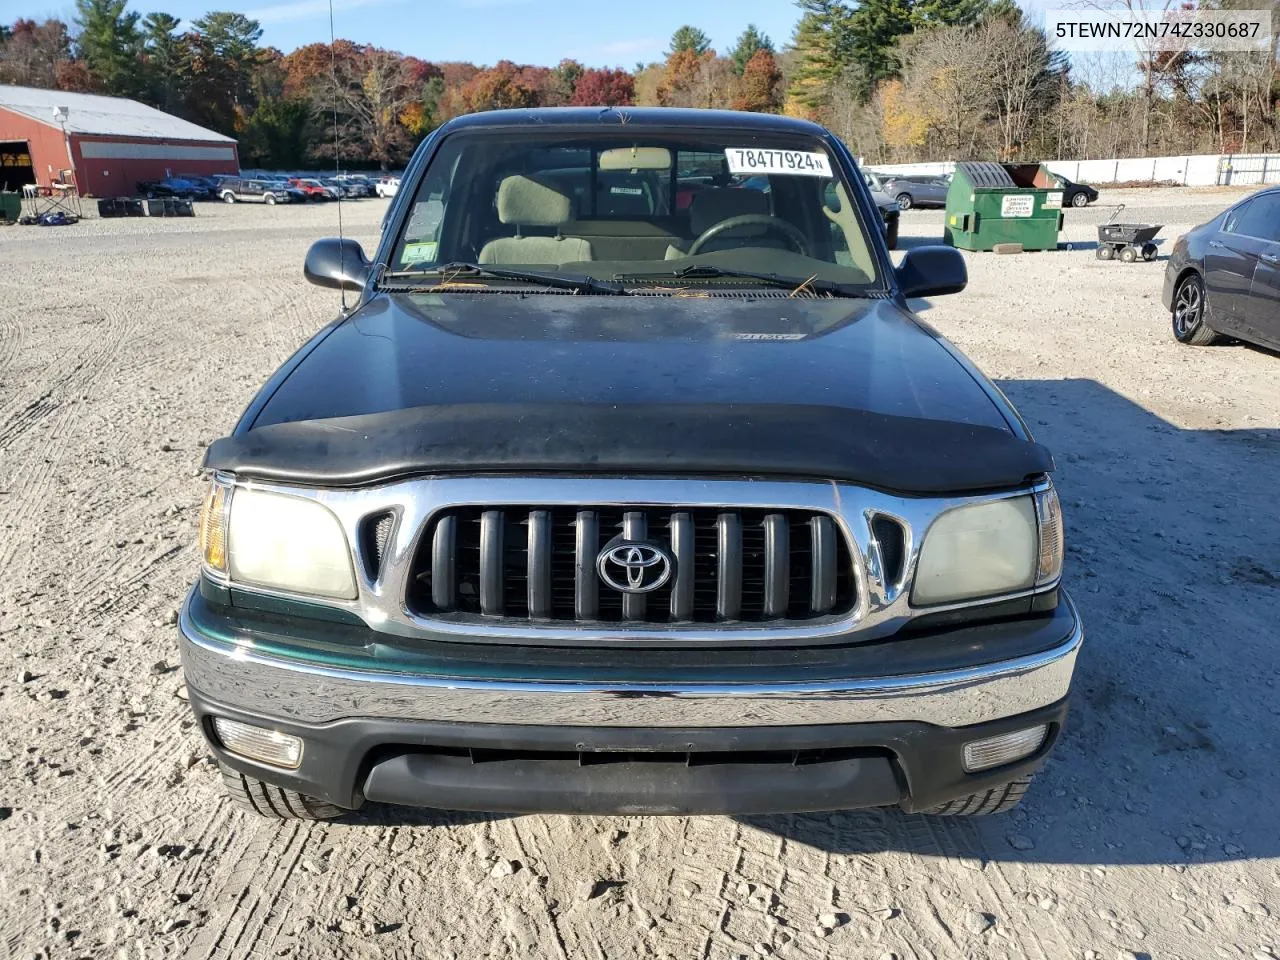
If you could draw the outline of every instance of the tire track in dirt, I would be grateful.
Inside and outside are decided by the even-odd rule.
[[[21,489],[23,494],[13,505],[0,502],[0,521],[11,523],[13,533],[5,537],[0,550],[0,567],[7,570],[7,588],[12,589],[21,582],[20,577],[15,584],[14,573],[28,572],[48,511],[48,502],[54,482],[71,450],[79,431],[75,422],[78,412],[76,403],[63,400],[45,409],[38,403],[27,408],[35,412],[19,420],[17,431],[8,430],[8,447],[14,438],[47,417],[50,421],[37,442],[40,446],[23,456],[14,448],[9,454],[19,467],[6,481],[10,489]],[[119,309],[108,311],[105,319],[109,335],[95,340],[70,372],[57,378],[47,391],[51,397],[55,392],[65,396],[91,394],[108,374],[112,363],[131,334],[141,323],[140,319],[130,319]],[[25,562],[17,559],[25,554]]]

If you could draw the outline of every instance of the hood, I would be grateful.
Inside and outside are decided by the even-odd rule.
[[[380,295],[317,342],[235,435],[210,445],[205,467],[259,478],[347,486],[424,473],[527,472],[815,477],[856,482],[905,493],[934,494],[1016,486],[1053,468],[1047,451],[1014,431],[994,396],[941,340],[887,299],[690,298],[478,293],[438,295]]]
[[[774,295],[751,298],[610,297],[507,293],[381,294],[331,332],[281,384],[253,421],[253,428],[294,421],[375,414],[413,407],[471,403],[522,404],[748,403],[782,405],[807,404],[1010,429],[1000,409],[940,340],[888,299],[795,299]]]

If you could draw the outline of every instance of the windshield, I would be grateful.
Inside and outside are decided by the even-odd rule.
[[[514,135],[510,132],[461,132],[445,139],[425,172],[389,264],[391,274],[428,273],[441,265],[472,264],[640,284],[668,282],[678,276],[681,287],[713,282],[815,281],[853,293],[878,282],[873,251],[837,162],[820,140],[746,130],[712,134],[632,133]]]

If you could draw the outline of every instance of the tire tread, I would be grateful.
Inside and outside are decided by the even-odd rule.
[[[983,816],[1006,812],[1019,804],[1025,795],[1032,781],[1032,776],[1028,775],[991,788],[985,791],[962,797],[921,811],[927,815],[940,816]]]
[[[289,790],[271,785],[240,773],[219,764],[225,788],[232,801],[247,812],[270,819],[287,820],[325,820],[340,816],[348,811],[333,804]]]

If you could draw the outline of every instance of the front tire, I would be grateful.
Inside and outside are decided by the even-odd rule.
[[[1007,812],[1019,804],[1031,784],[1032,776],[1027,775],[978,793],[973,794],[926,809],[922,812],[927,815],[938,816],[983,816]]]
[[[1089,201],[1088,196],[1082,192],[1080,192],[1073,195],[1071,202],[1071,205],[1076,208],[1082,208],[1088,205]]]
[[[268,194],[265,198],[265,203],[268,205],[275,205],[277,201],[273,195]]]
[[[1211,345],[1219,339],[1218,333],[1205,323],[1205,293],[1203,283],[1198,274],[1192,273],[1184,277],[1175,291],[1172,318],[1173,335],[1178,342],[1193,346],[1204,346]]]
[[[895,198],[901,210],[910,210],[913,205],[913,197],[908,193],[899,193]]]
[[[219,764],[226,790],[231,799],[245,811],[265,818],[281,820],[308,820],[312,821],[332,819],[342,815],[348,811],[333,804],[268,784],[255,778],[246,776]]]
[[[235,194],[229,191],[222,194],[222,199],[225,203],[230,204],[234,204],[236,200]]]

